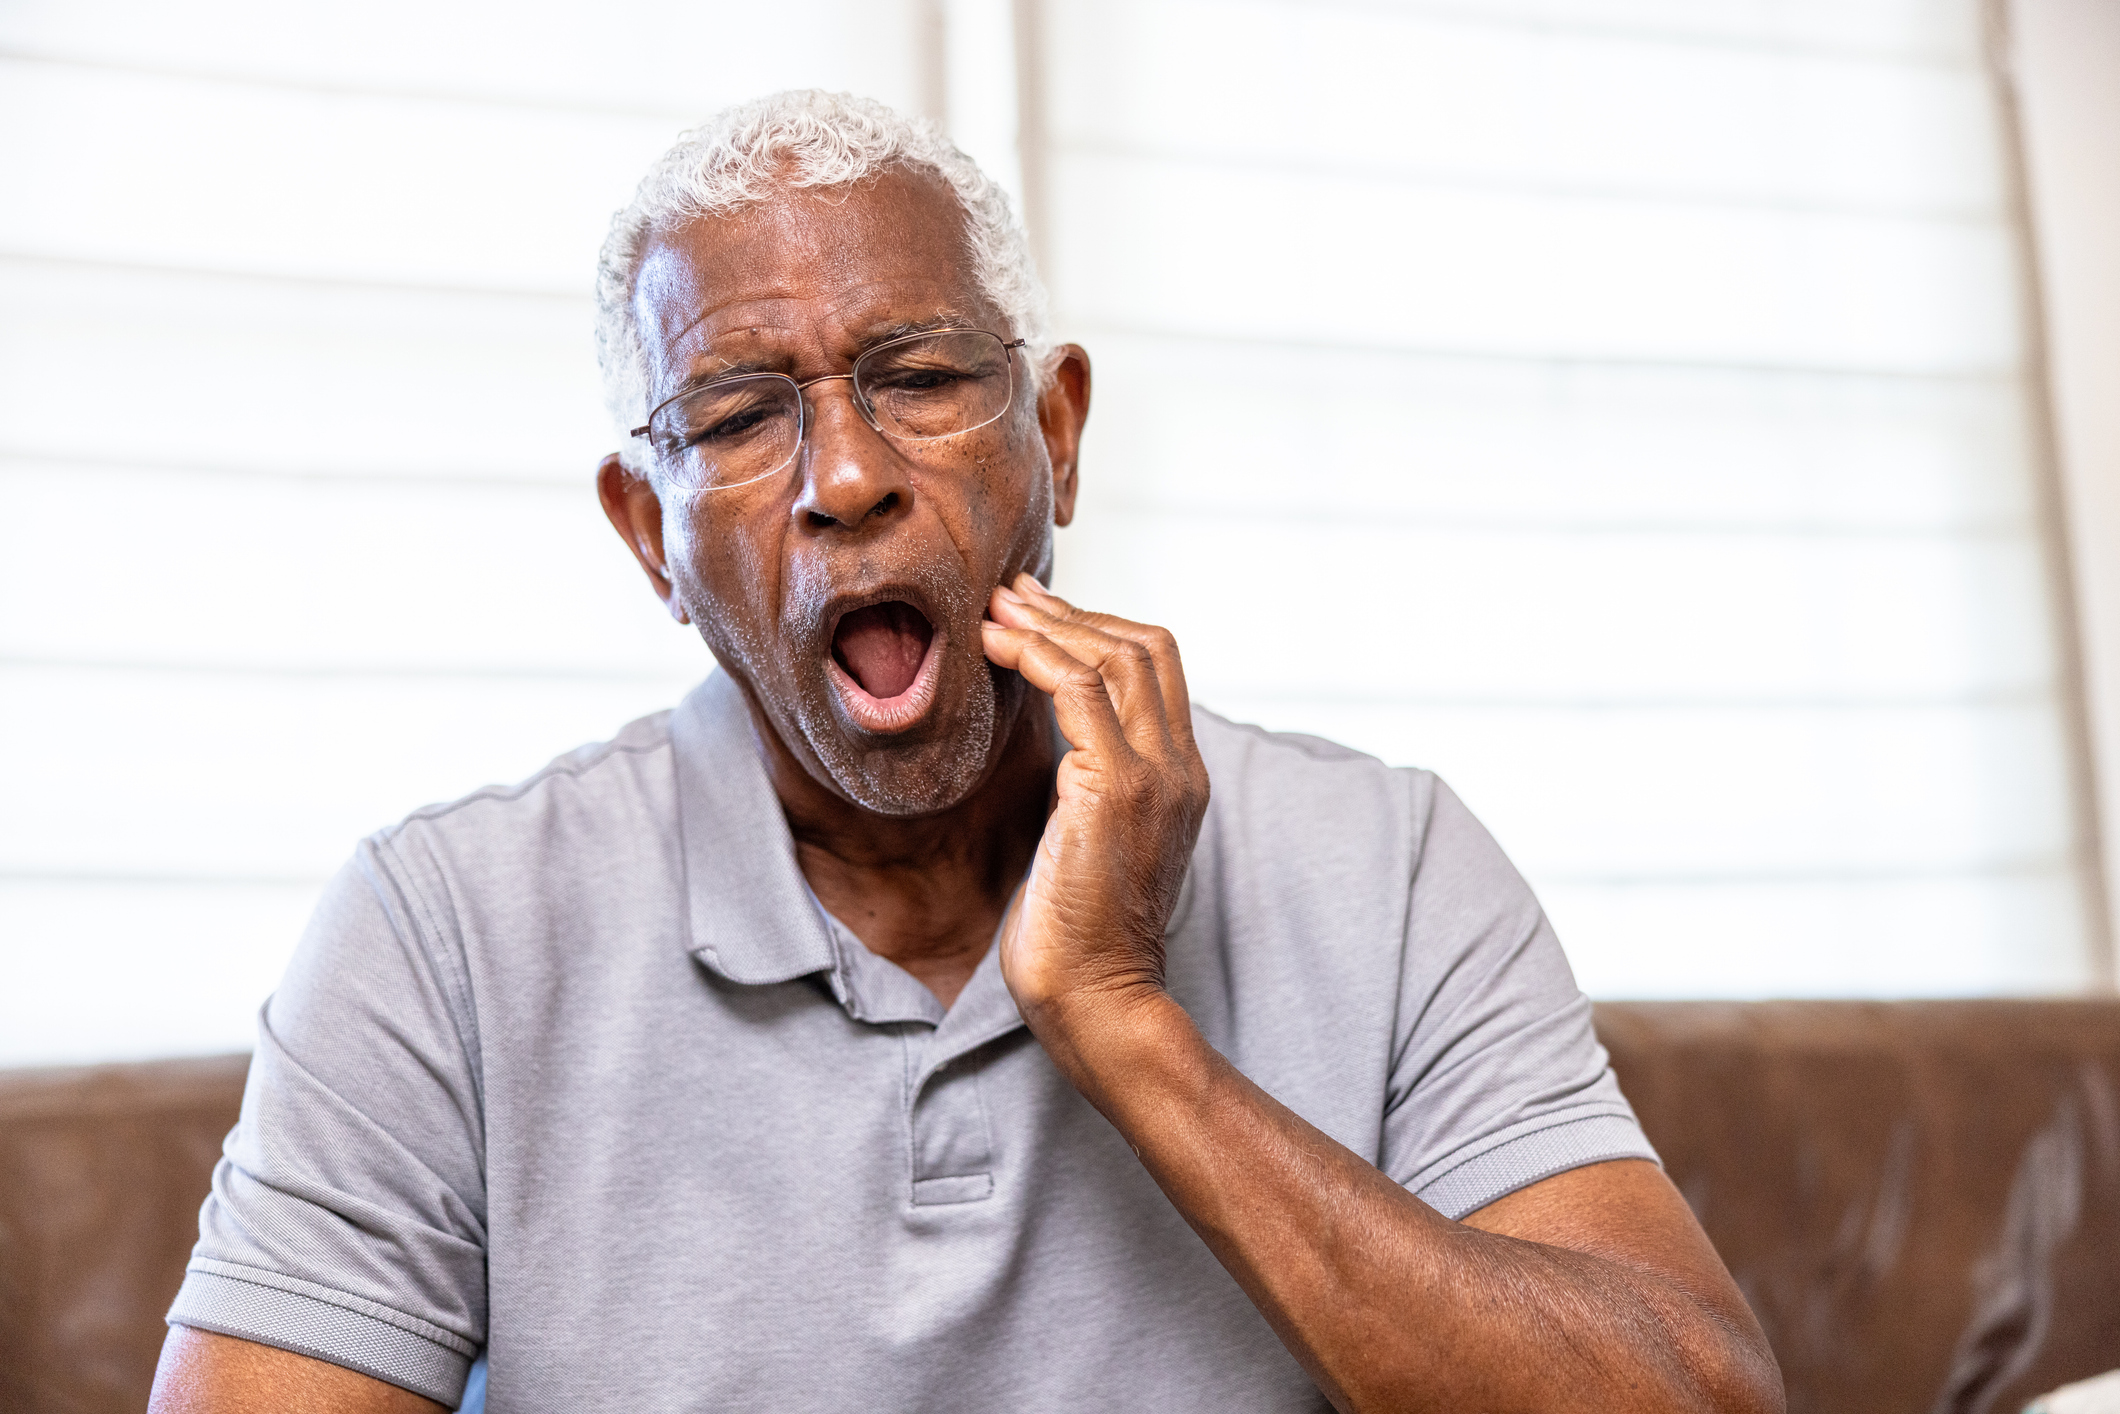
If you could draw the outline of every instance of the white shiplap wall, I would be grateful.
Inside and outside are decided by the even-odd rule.
[[[910,109],[945,107],[974,154],[1013,174],[1006,15],[1038,12],[1026,157],[1064,333],[1089,343],[1099,370],[1082,520],[1063,537],[1062,583],[1084,600],[1176,626],[1203,698],[1237,715],[1323,732],[1448,773],[1534,876],[1589,986],[1608,993],[1933,992],[2067,987],[2087,971],[2044,562],[2035,522],[2010,249],[1969,9],[1928,3],[1205,4],[901,0],[876,6],[369,4],[0,0],[0,986],[0,1064],[240,1048],[323,877],[361,834],[421,803],[512,776],[675,697],[705,666],[695,639],[662,619],[594,505],[588,472],[610,441],[595,393],[586,287],[606,218],[677,128],[724,102],[794,83],[856,88]]]
[[[673,701],[709,664],[695,637],[664,619],[594,503],[592,469],[611,442],[595,384],[588,290],[606,221],[678,129],[727,102],[795,84],[858,89],[917,112],[934,86],[930,6],[819,1],[781,5],[377,3],[362,6],[13,0],[0,5],[0,741],[0,1064],[241,1048],[322,880],[367,832],[421,804],[531,772],[554,754]]]
[[[1089,346],[1098,369],[1079,528],[1064,542],[1061,581],[1077,598],[1174,628],[1201,700],[1242,718],[1329,735],[1450,778],[1539,887],[1587,988],[1603,995],[1937,994],[2070,989],[2091,979],[2094,938],[2070,785],[2079,762],[2063,708],[2020,339],[2019,281],[1997,127],[1970,0],[1279,3],[1275,0],[1071,0],[1035,6],[1042,140],[1031,162],[1061,332]]]

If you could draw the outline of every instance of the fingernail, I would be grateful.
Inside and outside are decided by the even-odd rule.
[[[1006,601],[1020,604],[1024,602],[1022,596],[1009,586],[1003,585],[996,587],[995,593]]]

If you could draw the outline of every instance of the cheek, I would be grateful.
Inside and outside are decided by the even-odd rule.
[[[970,459],[946,478],[937,477],[930,483],[929,496],[946,533],[974,578],[993,578],[1031,564],[1042,529],[1050,524],[1051,504],[1050,478],[1041,464],[1015,459],[998,447],[985,459]]]
[[[1033,532],[1050,522],[1053,499],[1049,458],[1035,418],[1013,419],[1008,436],[990,443],[960,474],[969,513],[992,541],[1014,547],[1026,529]]]
[[[749,638],[760,624],[771,619],[771,605],[782,574],[764,527],[711,515],[709,507],[696,503],[666,515],[665,539],[672,569],[682,573],[688,604],[696,621],[725,633]]]
[[[1051,534],[1054,502],[1051,468],[1046,448],[1035,419],[1026,419],[1027,426],[1020,427],[1007,466],[996,465],[988,490],[997,516],[1011,521],[1006,533],[1017,552],[1043,542]]]

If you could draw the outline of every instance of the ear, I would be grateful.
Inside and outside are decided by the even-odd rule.
[[[604,456],[597,470],[597,493],[608,519],[644,570],[657,596],[677,623],[690,623],[689,615],[674,590],[664,557],[662,508],[652,482],[625,469],[617,452]]]
[[[1054,523],[1064,527],[1072,521],[1078,486],[1080,437],[1088,412],[1091,388],[1091,372],[1088,354],[1077,344],[1065,344],[1053,351],[1046,386],[1038,401],[1039,424],[1046,444],[1054,480]]]

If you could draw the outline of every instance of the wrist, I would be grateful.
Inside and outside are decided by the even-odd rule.
[[[1059,998],[1026,1013],[1027,1024],[1067,1079],[1114,1123],[1160,1099],[1171,1098],[1199,1084],[1214,1053],[1182,1007],[1160,986],[1142,985]]]

